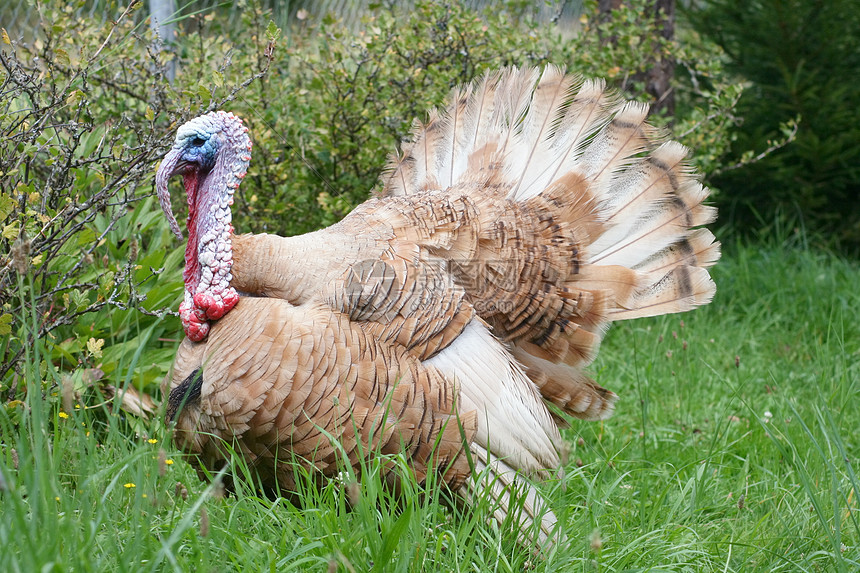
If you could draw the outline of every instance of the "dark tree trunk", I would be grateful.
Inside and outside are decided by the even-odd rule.
[[[656,103],[653,107],[654,111],[664,110],[670,116],[674,116],[675,107],[674,94],[672,83],[674,74],[675,60],[670,57],[659,57],[647,73],[647,91],[654,96]],[[655,0],[654,8],[656,21],[660,25],[662,37],[667,41],[671,41],[674,37],[675,15],[675,0]]]
[[[647,70],[638,73],[634,76],[636,80],[644,81],[648,93],[653,97],[655,102],[652,106],[652,112],[664,111],[670,116],[674,115],[675,104],[672,84],[675,62],[671,57],[664,57],[659,54],[659,42],[655,40],[650,45],[646,42],[642,44],[644,49],[651,49],[654,55]],[[651,0],[651,16],[655,18],[661,37],[670,42],[674,38],[675,16],[675,0]],[[598,0],[599,17],[603,20],[613,17],[611,12],[621,6],[625,0]],[[615,41],[614,37],[606,40]]]
[[[598,0],[598,7],[599,11],[602,16],[608,15],[608,13],[617,8],[621,5],[623,0]]]

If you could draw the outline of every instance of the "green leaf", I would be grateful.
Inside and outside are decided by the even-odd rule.
[[[56,61],[64,66],[69,67],[71,63],[68,53],[64,50],[59,48],[55,50]]]
[[[5,336],[11,334],[11,329],[12,315],[7,313],[0,316],[0,336]]]
[[[279,38],[281,33],[281,29],[277,27],[274,21],[270,20],[267,26],[266,30],[266,34],[267,38],[270,42],[274,42]]]
[[[154,120],[155,116],[154,112],[153,111],[150,106],[147,106],[147,107],[144,114],[146,119],[150,122]]]
[[[4,194],[0,194],[0,221],[3,221],[7,218],[14,208],[16,204],[15,200],[11,196]]]
[[[4,227],[2,233],[2,237],[9,240],[13,240],[18,236],[19,232],[19,225],[18,220]]]
[[[85,98],[84,93],[80,90],[74,90],[67,96],[66,100],[66,104],[70,106],[75,106]]]
[[[72,289],[69,293],[69,303],[70,309],[74,312],[79,312],[84,310],[90,305],[89,292],[83,292],[77,289]]]
[[[224,82],[224,77],[222,73],[218,71],[214,71],[216,72],[213,72],[213,80],[215,85],[219,88],[223,86]]]

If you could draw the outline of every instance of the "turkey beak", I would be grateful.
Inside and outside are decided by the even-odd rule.
[[[172,148],[162,161],[157,171],[155,181],[158,198],[163,211],[169,223],[171,230],[178,239],[183,240],[183,235],[172,211],[170,196],[168,188],[168,182],[171,176],[179,172],[184,168],[184,164],[181,160],[182,148]]]

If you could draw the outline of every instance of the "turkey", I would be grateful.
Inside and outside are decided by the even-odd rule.
[[[720,256],[718,243],[704,225],[714,220],[716,210],[702,204],[708,193],[685,162],[686,149],[646,123],[647,105],[622,100],[600,81],[585,80],[549,67],[498,70],[452,92],[445,108],[414,124],[412,136],[389,161],[380,192],[333,226],[301,236],[235,235],[231,223],[232,196],[247,172],[252,146],[241,119],[222,111],[205,114],[179,127],[173,147],[159,166],[155,187],[174,234],[183,237],[171,209],[167,180],[177,173],[183,175],[188,203],[185,297],[179,309],[185,333],[165,388],[168,422],[175,425],[175,440],[202,468],[217,469],[228,463],[230,447],[243,455],[265,486],[289,490],[294,484],[292,461],[299,460],[321,476],[335,476],[345,462],[356,468],[370,452],[402,453],[420,481],[433,472],[467,500],[484,486],[498,499],[495,517],[503,522],[517,490],[523,507],[513,517],[526,536],[544,543],[555,538],[556,519],[531,481],[549,478],[559,466],[560,428],[568,417],[601,420],[612,414],[617,397],[584,373],[611,321],[686,311],[709,302],[716,290],[707,270]]]

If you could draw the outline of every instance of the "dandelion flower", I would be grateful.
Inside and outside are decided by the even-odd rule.
[[[66,412],[60,411],[58,414],[59,417],[63,419],[67,419],[69,416]]]
[[[165,464],[169,465],[173,465],[174,461],[171,459],[166,459],[165,462]]]
[[[136,486],[136,484],[130,482],[124,484],[124,487],[128,489],[135,488]]]
[[[158,440],[154,438],[151,438],[146,441],[151,444],[155,444],[159,441]]]

